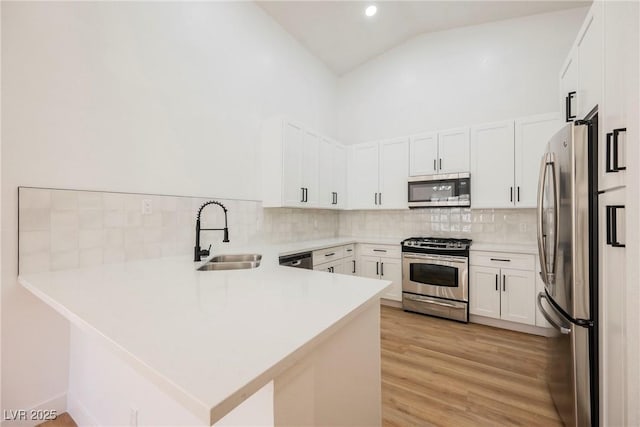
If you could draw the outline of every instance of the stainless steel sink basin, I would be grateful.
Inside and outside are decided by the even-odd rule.
[[[231,254],[227,255],[218,255],[213,257],[209,262],[256,262],[260,263],[262,255],[258,254]]]
[[[229,255],[219,255],[215,256],[205,264],[204,264],[197,269],[200,271],[234,270],[245,269],[252,269],[260,266],[262,255],[258,254],[231,254]]]

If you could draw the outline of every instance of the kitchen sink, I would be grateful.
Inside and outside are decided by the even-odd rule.
[[[260,266],[262,255],[258,254],[232,254],[230,255],[219,255],[215,256],[208,262],[202,265],[197,269],[200,271],[208,271],[229,270],[252,269]]]
[[[259,254],[230,254],[228,255],[218,255],[213,257],[210,261],[211,262],[256,262],[259,264],[263,256]]]

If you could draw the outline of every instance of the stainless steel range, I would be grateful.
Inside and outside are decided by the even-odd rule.
[[[402,283],[403,297],[402,301],[404,310],[465,322],[468,322],[468,263],[471,240],[466,239],[425,238],[416,237],[407,239],[402,242]]]

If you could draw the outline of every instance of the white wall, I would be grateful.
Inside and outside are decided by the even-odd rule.
[[[2,2],[2,386],[2,409],[26,409],[66,391],[68,352],[68,324],[17,284],[17,186],[33,186],[258,199],[259,162],[257,158],[260,120],[275,114],[289,114],[328,134],[334,134],[336,78],[257,6],[250,2],[227,3],[48,3]]]
[[[347,143],[354,143],[470,124],[541,113],[559,111],[558,73],[576,35],[587,9],[579,8],[564,11],[490,23],[418,36],[389,51],[340,78],[338,89],[338,138]]]

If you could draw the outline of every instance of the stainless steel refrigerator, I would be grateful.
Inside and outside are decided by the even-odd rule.
[[[587,119],[568,123],[551,138],[541,163],[537,204],[538,244],[541,274],[546,289],[537,296],[537,303],[542,314],[555,330],[554,336],[549,339],[547,381],[556,408],[566,426],[594,426],[598,424],[598,350],[597,319],[598,252],[597,131],[597,113]]]

